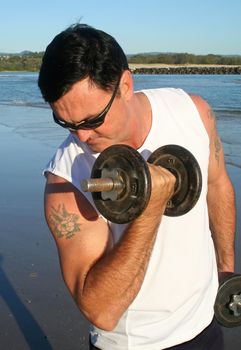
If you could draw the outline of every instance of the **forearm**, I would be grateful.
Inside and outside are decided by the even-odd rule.
[[[159,212],[156,216],[152,214],[142,216],[134,221],[130,225],[117,245],[108,253],[96,262],[88,272],[85,278],[83,286],[77,289],[78,291],[82,290],[81,294],[78,294],[78,303],[85,314],[90,321],[99,327],[108,330],[113,329],[121,316],[132,302],[138,293],[142,285],[156,236],[157,230],[160,223],[162,213],[159,208]]]
[[[103,250],[102,255],[96,255],[97,259],[89,259],[90,263],[85,265],[81,266],[76,262],[76,266],[73,278],[68,277],[70,281],[68,285],[78,305],[87,318],[98,327],[107,330],[112,330],[116,325],[123,313],[126,311],[137,295],[142,285],[151,255],[162,216],[165,210],[167,201],[173,195],[176,178],[172,173],[162,167],[149,164],[152,182],[151,195],[147,206],[143,213],[129,225],[116,245],[110,250]],[[66,267],[66,276],[70,275]],[[98,232],[96,232],[96,238],[98,241]]]
[[[235,203],[235,197],[233,188],[231,183],[227,177],[227,180],[215,185],[209,186],[208,197],[209,218],[210,222],[210,226],[215,247],[218,267],[219,271],[234,271],[234,251],[235,229],[236,216]]]

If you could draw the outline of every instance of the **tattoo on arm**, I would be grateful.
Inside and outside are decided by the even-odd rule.
[[[215,158],[218,164],[219,167],[220,150],[221,152],[222,147],[220,139],[217,135],[214,141],[215,153]]]
[[[216,132],[216,118],[214,113],[212,109],[210,108],[208,111],[208,118],[212,120],[213,120],[214,124],[215,137],[214,140],[214,146],[215,158],[217,162],[217,163],[219,167],[220,153],[220,152],[222,148],[221,142],[219,137]]]
[[[49,217],[49,221],[51,224],[53,228],[53,230],[56,234],[58,238],[60,238],[64,237],[68,239],[74,236],[80,229],[80,223],[78,223],[78,215],[73,213],[69,213],[66,209],[64,204],[59,204],[56,208],[54,207],[51,208],[51,212]]]

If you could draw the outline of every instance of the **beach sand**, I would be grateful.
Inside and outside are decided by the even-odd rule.
[[[57,251],[53,240],[45,223],[43,211],[43,189],[45,180],[41,175],[42,169],[53,153],[53,149],[49,146],[32,137],[24,137],[8,127],[0,126],[1,191],[0,202],[0,211],[1,215],[0,228],[0,348],[7,350],[78,350],[88,349],[88,323],[84,319],[72,300],[63,282],[59,266]],[[224,329],[226,350],[238,350],[241,345],[241,328]],[[241,200],[240,169],[230,166],[228,169],[236,190],[237,196],[238,213],[240,213]],[[241,239],[239,234],[236,241],[237,265],[237,271],[241,271]],[[239,215],[237,232],[240,232],[241,220]]]

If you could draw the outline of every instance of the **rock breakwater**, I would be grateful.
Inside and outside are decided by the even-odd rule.
[[[159,66],[151,67],[143,66],[142,68],[141,66],[135,67],[134,65],[130,67],[130,68],[133,74],[212,74],[241,74],[241,66],[169,66],[157,67]]]

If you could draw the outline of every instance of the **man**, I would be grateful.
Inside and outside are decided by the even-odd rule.
[[[57,151],[45,170],[47,181],[45,195],[45,210],[47,222],[57,244],[64,280],[82,313],[93,324],[90,349],[132,350],[187,349],[222,349],[222,335],[213,318],[213,308],[218,286],[217,271],[234,271],[234,239],[235,223],[234,192],[225,168],[222,146],[216,130],[214,114],[208,104],[199,96],[190,96],[180,89],[164,89],[133,91],[133,82],[124,53],[116,41],[109,35],[86,25],[75,25],[56,36],[45,51],[39,77],[39,84],[43,97],[51,106],[55,123],[70,130],[70,134]],[[151,198],[144,212],[136,219],[126,225],[119,225],[108,222],[97,211],[90,195],[82,192],[80,186],[81,179],[90,177],[91,169],[98,154],[113,144],[127,144],[140,152],[145,159],[158,147],[168,144],[177,144],[186,148],[195,156],[201,169],[203,182],[201,195],[195,207],[186,214],[175,218],[163,215],[167,203],[174,191],[175,177],[167,170],[158,166],[149,165],[152,181]]]

